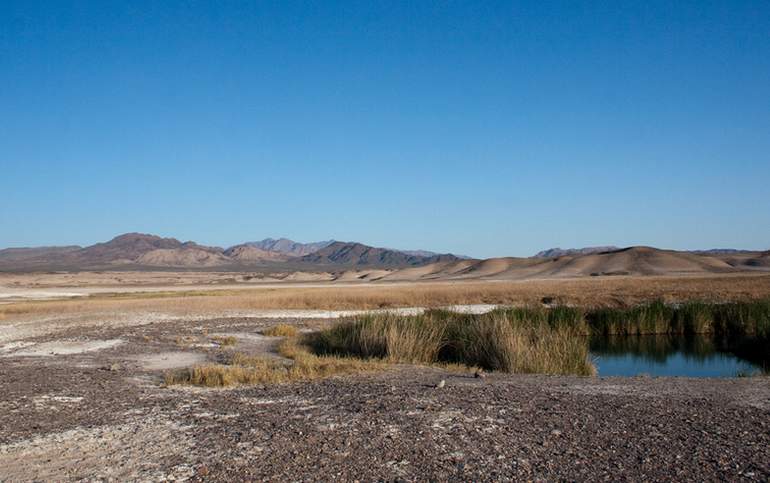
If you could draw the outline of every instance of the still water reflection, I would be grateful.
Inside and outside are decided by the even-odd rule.
[[[716,342],[712,337],[703,335],[686,336],[645,335],[643,336],[615,336],[593,337],[589,340],[591,354],[599,376],[631,376],[643,374],[654,376],[717,377],[733,377],[739,375],[752,375],[763,372],[757,360],[751,362],[734,354],[729,344]]]

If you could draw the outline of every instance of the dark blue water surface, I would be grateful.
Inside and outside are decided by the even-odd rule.
[[[625,336],[591,337],[590,342],[590,351],[599,376],[633,376],[640,375],[663,376],[704,377],[734,377],[740,375],[752,375],[762,373],[761,366],[736,356],[725,347],[716,344],[709,336],[695,336],[679,337],[647,335],[645,336]]]

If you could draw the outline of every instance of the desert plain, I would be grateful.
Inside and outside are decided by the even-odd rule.
[[[239,273],[213,272],[126,271],[122,272],[0,273],[0,481],[82,480],[207,481],[348,481],[677,480],[767,481],[770,476],[770,380],[765,376],[721,378],[654,377],[614,377],[483,372],[454,364],[427,364],[392,361],[365,362],[274,380],[216,385],[175,382],[170,375],[196,367],[227,364],[235,354],[270,361],[290,375],[292,361],[281,344],[372,311],[408,316],[441,307],[464,313],[485,313],[499,306],[589,306],[626,307],[657,301],[673,304],[694,300],[725,301],[755,300],[770,297],[770,274],[736,273],[689,276],[616,276],[510,281],[384,282],[255,282]]]

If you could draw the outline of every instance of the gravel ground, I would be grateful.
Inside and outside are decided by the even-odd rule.
[[[387,372],[340,377],[314,382],[221,390],[159,387],[161,372],[145,361],[167,361],[165,354],[194,354],[180,361],[220,358],[223,349],[207,342],[212,334],[242,333],[236,350],[270,352],[272,343],[256,334],[271,321],[236,318],[205,321],[174,321],[125,327],[108,324],[70,327],[45,335],[13,341],[0,361],[0,480],[191,480],[348,481],[651,480],[660,481],[729,480],[770,481],[770,379],[598,378],[530,376],[493,374],[482,380],[433,368],[398,366]],[[52,347],[59,341],[81,341],[89,351],[41,355],[34,347]],[[93,342],[119,339],[123,343],[107,347]]]

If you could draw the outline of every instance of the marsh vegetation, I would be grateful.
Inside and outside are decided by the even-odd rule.
[[[237,354],[227,363],[196,367],[166,376],[166,384],[186,383],[206,386],[297,381],[384,368],[388,364],[454,365],[500,372],[591,376],[597,372],[591,353],[612,354],[634,352],[660,358],[683,350],[694,357],[723,353],[735,355],[766,372],[770,362],[770,300],[718,304],[698,302],[670,305],[658,301],[629,308],[532,307],[500,308],[485,314],[463,314],[437,309],[410,316],[387,313],[369,314],[342,321],[317,332],[299,335],[294,327],[281,325],[265,330],[265,334],[287,337],[278,349],[283,360]]]
[[[308,342],[316,353],[367,358],[378,358],[394,362],[426,364],[451,363],[510,373],[534,373],[591,375],[594,371],[588,357],[588,347],[571,326],[558,327],[549,325],[547,319],[517,318],[512,311],[498,310],[483,315],[459,314],[442,310],[434,310],[418,316],[372,315],[345,322],[313,335]]]

